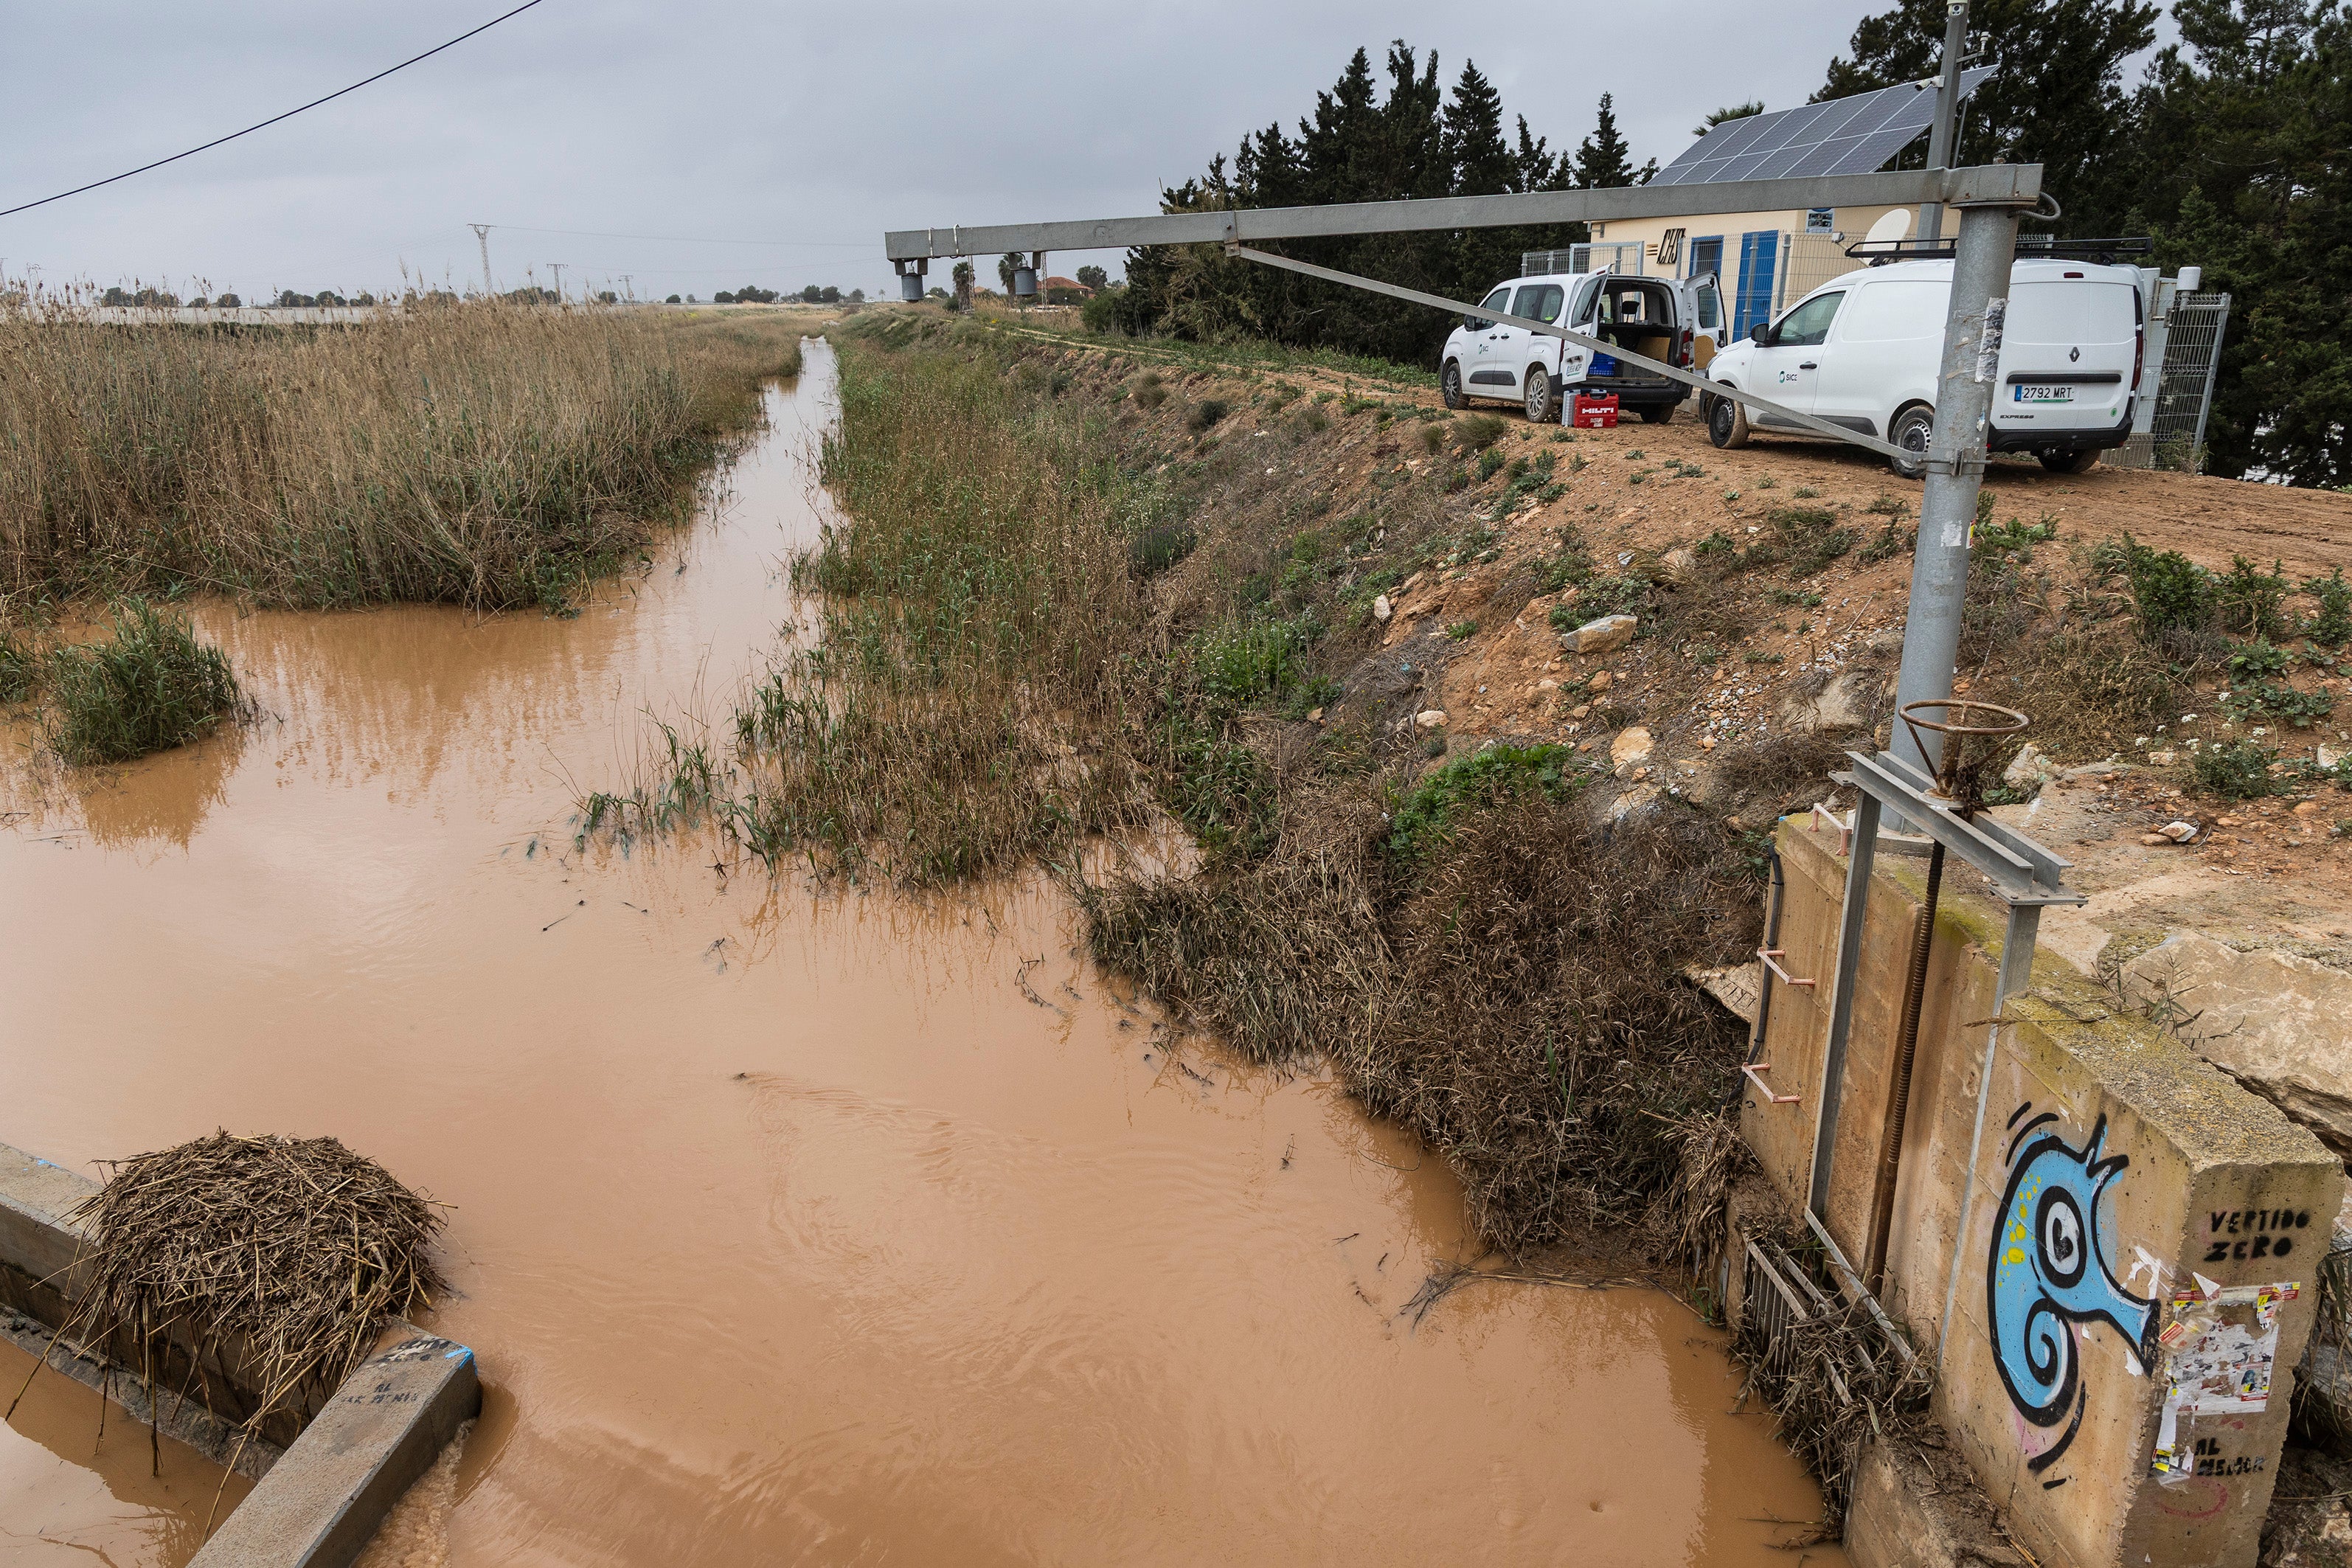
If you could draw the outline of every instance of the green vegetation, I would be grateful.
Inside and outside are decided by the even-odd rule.
[[[2194,755],[2192,772],[2200,788],[2223,798],[2235,800],[2260,797],[2276,793],[2277,783],[2268,770],[2275,754],[2252,742],[2238,740],[2200,747]]]
[[[236,717],[244,705],[227,659],[219,650],[198,642],[185,618],[133,597],[121,602],[113,614],[111,640],[58,647],[44,662],[44,683],[47,689],[47,742],[62,761],[75,764],[121,763],[192,742]]]
[[[1546,744],[1522,746],[1497,742],[1465,755],[1426,775],[1394,803],[1388,850],[1403,864],[1418,864],[1448,838],[1455,822],[1474,810],[1496,806],[1529,795],[1553,802],[1568,799],[1582,785],[1591,768],[1580,769],[1576,752],[1571,747]]]

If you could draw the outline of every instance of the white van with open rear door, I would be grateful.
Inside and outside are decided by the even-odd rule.
[[[1573,395],[1617,395],[1621,410],[1664,424],[1689,393],[1687,386],[1628,363],[1491,318],[1471,314],[1448,336],[1440,359],[1441,389],[1446,407],[1458,409],[1479,398],[1518,402],[1534,423],[1558,420]],[[1480,303],[1483,310],[1558,323],[1605,342],[1685,369],[1706,368],[1719,349],[1723,321],[1719,289],[1714,274],[1686,279],[1617,273],[1529,275],[1495,287]]]
[[[1952,272],[1948,259],[1895,262],[1850,273],[1812,291],[1779,319],[1714,356],[1708,377],[1904,448],[1906,458],[1891,465],[1907,478],[1920,477],[1929,441]],[[2131,431],[2133,394],[2139,378],[2145,324],[2140,273],[2129,266],[2019,258],[2012,268],[1988,438],[1991,452],[2031,452],[2053,471],[2081,472],[2094,466],[2098,451],[2124,445]],[[1812,437],[1812,432],[1724,398],[1705,396],[1703,404],[1715,446],[1738,447],[1754,432]]]

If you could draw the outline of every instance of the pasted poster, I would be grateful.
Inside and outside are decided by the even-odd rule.
[[[2028,1471],[2040,1478],[2063,1456],[2079,1432],[2088,1397],[2083,1380],[2079,1338],[2087,1342],[2091,1325],[2105,1324],[2121,1336],[2136,1372],[2151,1360],[2157,1314],[2154,1300],[2132,1295],[2114,1275],[2103,1239],[2102,1196],[2129,1163],[2128,1156],[2102,1152],[2108,1123],[2102,1116],[2079,1147],[2068,1141],[2056,1112],[2033,1113],[2028,1101],[2009,1117],[2004,1159],[2011,1173],[1992,1227],[1986,1277],[1988,1320],[1996,1364],[2026,1439]],[[2067,1477],[2042,1477],[2045,1489],[2063,1485]],[[2029,1435],[2033,1428],[2052,1435],[2037,1444]]]
[[[2282,1307],[2301,1293],[2298,1281],[2224,1288],[2199,1274],[2193,1286],[2172,1294],[2170,1319],[2157,1341],[2166,1352],[2167,1387],[2150,1471],[2165,1485],[2177,1485],[2194,1476],[2248,1474],[2263,1468],[2264,1456],[2225,1456],[2215,1440],[2188,1443],[2182,1429],[2184,1417],[2263,1412],[2272,1391]]]

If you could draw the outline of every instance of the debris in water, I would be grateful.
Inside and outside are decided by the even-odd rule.
[[[261,1399],[240,1423],[242,1447],[273,1414],[331,1394],[367,1352],[383,1324],[431,1302],[446,1287],[428,1250],[445,1218],[437,1205],[332,1138],[238,1137],[222,1132],[114,1163],[105,1185],[70,1214],[87,1224],[89,1279],[64,1332],[86,1343],[107,1343],[124,1366],[152,1365],[142,1342],[177,1341],[215,1360],[235,1346]]]

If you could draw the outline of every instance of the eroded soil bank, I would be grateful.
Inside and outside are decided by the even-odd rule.
[[[564,826],[577,794],[622,773],[651,712],[719,711],[792,610],[781,560],[819,524],[809,477],[832,362],[812,344],[807,375],[770,400],[773,434],[738,468],[731,502],[573,620],[406,608],[334,616],[199,609],[268,712],[237,733],[81,782],[18,773],[0,849],[0,1026],[8,1140],[77,1166],[214,1130],[334,1133],[454,1207],[446,1250],[458,1292],[433,1326],[478,1348],[490,1389],[433,1558],[461,1564],[810,1562],[1532,1562],[1818,1564],[1837,1553],[1775,1552],[1819,1513],[1818,1495],[1758,1411],[1729,1414],[1739,1384],[1710,1331],[1664,1294],[1490,1283],[1459,1289],[1423,1319],[1406,1310],[1433,1266],[1475,1255],[1456,1183],[1319,1078],[1249,1070],[1198,1041],[1171,1057],[1166,1028],[1076,956],[1080,928],[1058,894],[1034,884],[934,905],[716,873],[695,844],[580,858]],[[149,1494],[143,1441],[99,1454],[20,1415],[0,1447],[9,1561],[180,1563],[193,1546],[170,1454],[171,1499]],[[53,1505],[96,1477],[113,1500],[71,1520]],[[29,1441],[76,1464],[17,1464]]]

